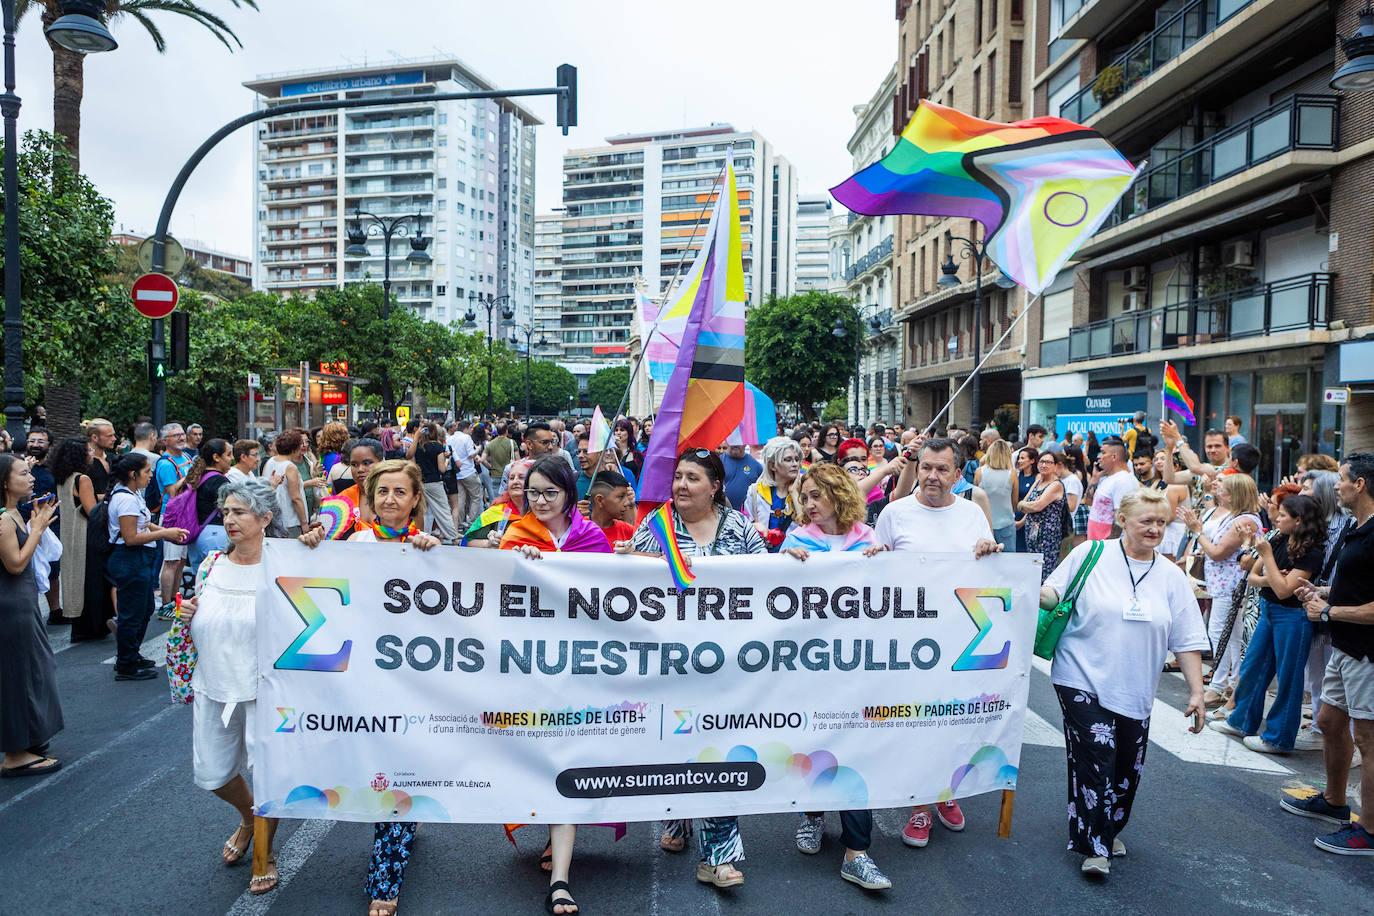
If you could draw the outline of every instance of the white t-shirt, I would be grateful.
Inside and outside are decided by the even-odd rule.
[[[1077,474],[1071,473],[1059,479],[1064,488],[1066,496],[1073,496],[1081,500],[1083,493],[1083,483]]]
[[[456,470],[456,478],[461,480],[471,476],[476,472],[474,457],[476,453],[476,446],[470,435],[459,430],[449,435],[446,443]]]
[[[1103,552],[1088,578],[1054,654],[1051,683],[1095,694],[1104,709],[1142,721],[1150,716],[1166,652],[1205,651],[1209,645],[1198,602],[1185,574],[1167,559],[1157,556],[1152,567],[1148,561],[1131,561],[1130,575],[1120,539],[1104,540]],[[1044,583],[1062,596],[1085,559],[1092,542],[1085,542],[1074,549]],[[1141,612],[1150,614],[1148,620],[1125,620],[1132,601],[1132,574]]]
[[[226,478],[229,482],[235,482],[248,479],[248,474],[236,466],[234,466],[224,473]]]
[[[1111,537],[1113,523],[1122,499],[1139,487],[1139,482],[1130,470],[1123,469],[1098,482],[1092,503],[1087,530],[1087,537],[1091,540],[1105,540]]]
[[[120,517],[137,517],[137,531],[147,531],[151,518],[151,513],[144,499],[121,485],[115,489],[110,497],[108,512],[108,535],[110,543],[122,545],[125,543],[120,531]],[[156,550],[156,541],[150,541],[140,546]]]
[[[875,533],[878,542],[895,551],[907,551],[941,553],[971,551],[978,540],[992,539],[993,535],[985,513],[972,501],[957,497],[947,506],[937,508],[928,506],[919,501],[919,496],[910,496],[889,504],[878,517]]]

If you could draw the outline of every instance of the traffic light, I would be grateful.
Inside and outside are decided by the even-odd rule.
[[[566,63],[558,66],[556,73],[556,81],[558,88],[567,90],[558,94],[556,121],[557,125],[561,127],[563,135],[567,135],[571,126],[577,126],[577,67]]]
[[[150,383],[167,380],[168,369],[164,344],[159,341],[148,341],[148,367]]]
[[[189,370],[189,316],[186,312],[178,310],[173,312],[170,317],[171,339],[171,354],[170,369],[174,372]]]

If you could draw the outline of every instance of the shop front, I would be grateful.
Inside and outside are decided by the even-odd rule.
[[[351,424],[357,420],[359,386],[367,383],[366,379],[348,376],[348,363],[321,362],[313,365],[305,363],[294,369],[271,369],[268,376],[276,380],[275,395],[260,396],[254,403],[253,425],[258,429],[314,428],[335,421]]]

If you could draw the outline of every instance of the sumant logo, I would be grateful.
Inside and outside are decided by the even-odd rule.
[[[680,721],[672,734],[689,734],[693,732],[695,717],[691,709],[674,711]]]
[[[337,592],[344,606],[350,603],[350,581],[345,579],[296,577],[278,577],[275,583],[307,626],[278,659],[273,667],[284,670],[319,671],[339,672],[347,669],[352,640],[345,640],[338,651],[326,654],[308,653],[301,651],[307,642],[326,622],[325,616],[308,593],[308,589],[325,589]]]
[[[282,720],[275,730],[276,733],[294,733],[296,730],[295,711],[295,707],[275,707],[281,716]]]

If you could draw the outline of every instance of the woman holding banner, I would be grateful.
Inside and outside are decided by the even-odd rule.
[[[576,552],[611,553],[611,548],[603,531],[577,510],[577,481],[571,468],[561,456],[553,455],[537,459],[529,469],[523,492],[523,515],[506,530],[500,549],[517,550],[528,559],[540,559],[544,552]],[[549,826],[549,840],[540,862],[549,866],[550,884],[544,909],[553,914],[578,913],[578,907],[570,892],[568,881],[577,825],[560,824]]]
[[[1167,651],[1175,654],[1191,693],[1184,715],[1193,715],[1192,733],[1201,732],[1204,712],[1201,653],[1209,645],[1198,604],[1185,573],[1156,553],[1170,519],[1170,503],[1161,491],[1141,488],[1123,498],[1116,519],[1122,537],[1104,541],[1097,563],[1089,569],[1067,625],[1055,649],[1051,678],[1063,712],[1069,773],[1068,800],[1069,849],[1085,856],[1080,871],[1093,878],[1109,874],[1111,858],[1127,855],[1119,835],[1128,822],[1141,777],[1156,689]],[[1084,564],[1093,542],[1077,546],[1041,587],[1040,607],[1055,608]]]
[[[226,549],[211,551],[197,567],[195,596],[183,604],[180,617],[195,641],[197,656],[193,679],[193,775],[196,785],[209,790],[236,809],[241,820],[220,854],[224,865],[234,865],[245,856],[253,839],[253,796],[243,773],[252,766],[254,713],[257,691],[256,604],[264,536],[284,537],[275,490],[267,480],[253,477],[222,483],[215,498],[227,541]],[[249,892],[258,895],[272,890],[279,884],[275,856],[269,851],[278,820],[268,819],[268,849],[266,873],[250,877]],[[318,528],[300,539],[313,547],[322,534]]]
[[[788,532],[780,551],[804,562],[812,552],[860,552],[867,557],[886,550],[877,540],[872,528],[863,523],[865,512],[864,499],[846,471],[833,463],[812,465],[800,484],[798,500],[809,522]],[[843,879],[870,890],[891,888],[891,881],[879,869],[867,851],[871,844],[872,816],[869,810],[840,811],[841,837],[845,852],[840,874]],[[824,812],[803,813],[796,834],[796,847],[805,854],[818,854],[824,834]]]
[[[768,549],[762,535],[742,514],[731,507],[724,493],[725,471],[719,455],[713,451],[699,448],[686,450],[678,458],[672,486],[671,518],[678,545],[689,565],[692,557],[767,553]],[[702,819],[697,880],[722,888],[742,885],[745,877],[736,866],[744,857],[737,816]],[[663,550],[647,519],[639,526],[631,543],[617,543],[617,552],[662,556]],[[684,851],[692,831],[691,820],[667,821],[660,845],[664,850],[675,853]],[[796,444],[782,436],[782,441],[792,448],[792,458],[797,457]]]
[[[426,502],[420,470],[414,462],[402,459],[391,459],[375,464],[365,480],[363,493],[376,516],[348,537],[353,543],[409,543],[420,551],[428,550],[440,544],[439,538],[419,530],[419,522],[425,518]],[[369,916],[394,916],[405,870],[411,856],[417,825],[413,822],[384,822],[374,823],[374,843],[365,889],[370,898]]]

